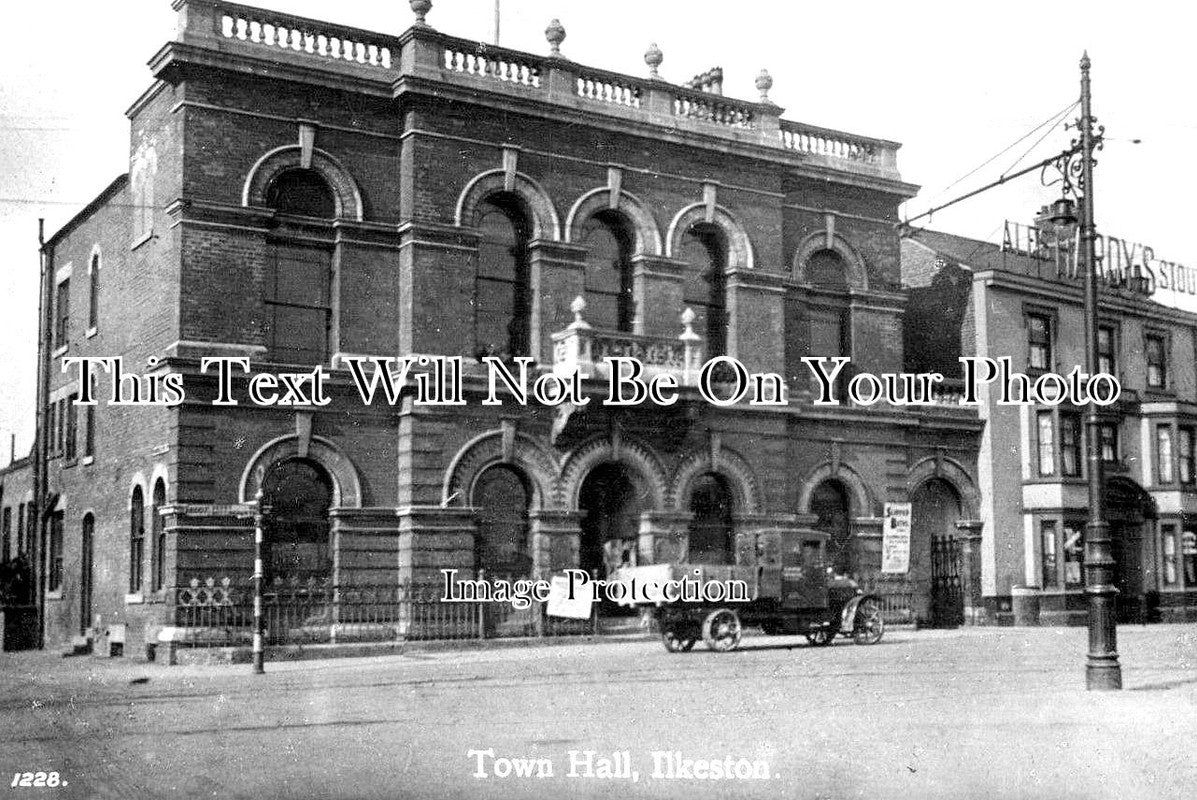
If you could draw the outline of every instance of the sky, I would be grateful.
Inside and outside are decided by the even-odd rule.
[[[715,65],[725,69],[725,95],[755,100],[754,77],[765,67],[775,79],[770,96],[789,119],[904,143],[897,159],[904,180],[923,188],[903,211],[908,218],[1068,147],[1073,131],[1046,128],[1009,147],[1078,99],[1080,54],[1087,50],[1092,60],[1094,113],[1107,132],[1094,179],[1095,216],[1100,232],[1151,246],[1157,257],[1197,267],[1197,249],[1188,227],[1190,207],[1179,189],[1195,184],[1197,161],[1187,152],[1197,130],[1197,105],[1184,101],[1194,71],[1189,54],[1197,11],[1182,3],[920,2],[817,2],[610,0],[586,3],[544,0],[502,0],[501,44],[534,53],[548,53],[543,29],[557,17],[568,32],[561,52],[575,62],[645,77],[644,50],[655,41],[664,53],[661,76],[678,84]],[[0,465],[8,462],[10,433],[20,455],[32,445],[35,392],[39,218],[45,218],[48,237],[128,166],[128,122],[123,113],[151,82],[146,62],[176,31],[170,0],[110,0],[106,3],[42,0],[5,9],[6,44],[0,50],[0,260]],[[1038,208],[1058,195],[1033,173],[933,216],[928,228],[999,242],[1004,219],[1027,222]],[[398,35],[414,18],[403,0],[250,0],[251,5]],[[494,0],[434,0],[428,24],[456,36],[493,41]]]

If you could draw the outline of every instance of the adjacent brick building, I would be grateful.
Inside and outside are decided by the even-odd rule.
[[[762,73],[754,103],[723,97],[716,72],[683,87],[655,77],[659,53],[645,54],[654,77],[636,78],[575,64],[555,52],[561,36],[550,26],[547,58],[447,36],[422,23],[395,37],[209,0],[176,0],[180,33],[150,60],[154,83],[131,108],[130,170],[45,245],[44,384],[39,425],[45,531],[63,531],[61,583],[45,587],[46,641],[57,642],[97,627],[126,624],[130,641],[180,635],[179,592],[194,581],[243,586],[253,569],[254,498],[264,493],[268,576],[348,587],[436,583],[441,568],[536,576],[576,565],[602,572],[614,563],[685,558],[731,563],[737,543],[759,530],[813,526],[828,532],[838,567],[877,579],[884,502],[915,502],[916,533],[909,578],[888,584],[923,620],[932,617],[931,539],[961,535],[975,548],[982,511],[975,466],[981,424],[975,412],[949,404],[928,408],[814,406],[801,356],[851,355],[854,370],[895,373],[906,364],[897,205],[916,192],[895,168],[898,144],[783,120]],[[530,356],[538,373],[568,366],[589,354],[632,354],[686,382],[677,406],[604,407],[598,378],[585,383],[595,401],[585,409],[481,405],[486,389],[481,355]],[[345,365],[349,356],[462,356],[465,405],[362,404]],[[199,362],[207,356],[248,356],[257,371],[331,370],[328,406],[262,408],[246,402],[244,376],[235,379],[236,406],[214,405],[216,382]],[[108,406],[108,375],[99,375],[97,407],[74,406],[75,373],[59,371],[61,357],[123,356],[125,369],[145,376],[182,373],[188,399],[175,406]],[[716,407],[698,398],[686,354],[733,356],[751,370],[780,373],[792,387],[786,405]],[[976,607],[980,592],[965,573],[953,596],[958,606]]]
[[[1141,290],[1152,288],[1155,264],[1144,266],[1141,255],[1121,274],[1112,274],[1118,260],[1108,255],[1102,269],[1110,272],[1099,293],[1099,368],[1121,381],[1121,399],[1102,410],[1101,423],[1106,505],[1117,569],[1118,608],[1121,621],[1192,620],[1197,613],[1197,474],[1194,464],[1197,429],[1197,315],[1164,305],[1165,283],[1155,297]],[[1042,219],[1034,226],[1007,225],[1007,244],[999,245],[926,230],[913,230],[902,241],[903,274],[910,293],[907,320],[907,357],[911,369],[937,369],[959,379],[959,356],[1010,357],[1014,369],[1036,378],[1049,370],[1063,375],[1086,363],[1082,286],[1071,255],[1075,230],[1044,230]],[[1071,404],[1001,405],[997,388],[986,386],[980,391],[980,413],[986,424],[979,455],[980,519],[983,523],[982,584],[986,611],[1001,618],[1011,611],[1012,593],[1039,595],[1043,624],[1083,624],[1086,619],[1083,537],[1088,515],[1087,465],[1084,440],[1084,408]]]

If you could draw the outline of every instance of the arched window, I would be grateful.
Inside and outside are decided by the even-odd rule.
[[[851,534],[848,492],[839,480],[826,480],[816,487],[810,499],[810,512],[818,516],[814,528],[829,534],[829,552],[831,565],[841,574],[851,574],[855,567],[855,558],[851,544]]]
[[[683,237],[681,257],[688,265],[683,286],[683,307],[689,307],[696,313],[693,328],[705,338],[707,358],[726,355],[727,327],[726,300],[726,275],[728,247],[726,239],[717,226],[701,224],[690,228]]]
[[[716,473],[707,473],[695,479],[691,489],[689,509],[693,515],[689,528],[689,561],[693,563],[729,564],[734,562],[734,526],[732,514],[732,495],[725,479]]]
[[[99,253],[94,253],[90,261],[89,290],[89,330],[97,329],[98,323],[99,305],[100,271],[101,261]]]
[[[843,291],[849,289],[849,280],[847,266],[842,256],[836,251],[829,249],[820,249],[811,254],[806,263],[806,272],[807,280],[816,287]]]
[[[165,482],[160,478],[155,482],[152,498],[151,518],[152,552],[151,558],[152,568],[151,591],[157,591],[163,588],[165,575],[166,538],[163,521],[160,512],[165,503]]]
[[[590,217],[580,231],[579,243],[587,248],[584,297],[587,307],[585,318],[595,328],[628,332],[633,330],[635,311],[631,257],[633,246],[633,238],[623,217],[616,213],[607,211]]]
[[[530,575],[532,564],[529,541],[529,511],[531,496],[526,479],[518,470],[506,465],[496,465],[485,470],[479,477],[473,490],[471,502],[478,512],[477,564],[489,573],[526,577]]]
[[[526,217],[514,198],[494,196],[481,203],[478,225],[481,231],[475,290],[475,355],[530,355],[530,320],[532,303],[528,261],[528,227]]]
[[[310,580],[325,581],[331,577],[332,565],[329,513],[333,498],[332,481],[326,472],[313,462],[301,459],[289,459],[274,466],[263,481],[262,500],[265,511],[263,522],[264,545],[263,564],[267,580],[301,582]]]
[[[297,168],[283,171],[273,180],[266,193],[267,205],[280,213],[322,218],[333,218],[336,206],[334,195],[324,178],[316,170]]]
[[[130,536],[129,593],[140,593],[143,587],[145,521],[143,492],[140,486],[135,486],[133,490],[130,505],[130,520],[129,524]]]
[[[278,363],[309,365],[323,363],[328,359],[331,310],[332,255],[330,248],[280,241],[271,245],[267,266],[265,302],[268,360]],[[267,203],[281,214],[331,218],[336,211],[332,191],[322,177],[313,170],[293,169],[282,172],[267,189]]]

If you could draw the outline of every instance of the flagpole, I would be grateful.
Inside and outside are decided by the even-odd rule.
[[[494,45],[500,45],[500,0],[494,0]]]

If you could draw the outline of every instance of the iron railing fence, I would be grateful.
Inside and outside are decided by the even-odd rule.
[[[262,593],[266,645],[290,645],[421,640],[460,640],[528,636],[570,636],[599,634],[597,607],[587,620],[560,619],[546,616],[543,604],[532,602],[527,609],[518,609],[508,602],[465,601],[445,602],[441,588],[408,584],[336,586],[315,581],[270,585]],[[253,587],[250,581],[235,583],[226,579],[192,580],[189,586],[173,589],[174,619],[176,647],[198,647],[249,646],[253,633]]]

